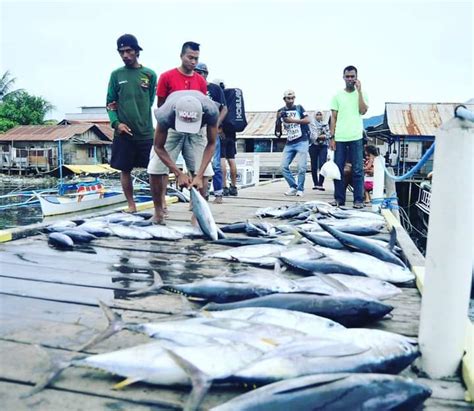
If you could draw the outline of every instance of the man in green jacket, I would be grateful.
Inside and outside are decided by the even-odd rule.
[[[110,77],[107,95],[107,110],[112,128],[115,130],[112,148],[111,166],[121,171],[121,185],[128,203],[128,212],[136,212],[136,206],[133,196],[133,184],[131,172],[134,167],[147,167],[153,142],[154,131],[152,122],[151,111],[155,95],[157,77],[154,71],[141,65],[137,60],[142,49],[138,44],[136,37],[130,34],[124,34],[117,39],[117,50],[125,65],[125,66],[113,71]]]

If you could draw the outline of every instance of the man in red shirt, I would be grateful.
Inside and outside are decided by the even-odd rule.
[[[207,96],[207,83],[204,77],[194,71],[195,68],[198,63],[200,51],[198,43],[188,41],[183,44],[180,55],[181,63],[179,67],[166,71],[160,75],[157,86],[157,104],[159,108],[164,104],[169,95],[176,91],[191,90],[199,91]],[[171,151],[171,146],[179,146],[183,147],[183,153],[194,150],[192,142],[197,136],[187,133],[180,133],[170,127],[167,134],[167,149]],[[155,187],[162,186],[167,188],[169,179],[168,174],[160,175],[156,175],[150,174],[150,186]],[[207,181],[213,174],[212,166],[210,164],[206,169],[204,175],[204,187],[201,191],[202,195],[207,195]],[[186,165],[192,165],[192,171],[197,171],[202,158],[186,158]],[[166,190],[162,190],[163,194],[162,203],[166,205],[165,196]],[[150,156],[152,159],[155,154],[153,148]],[[197,134],[201,140],[199,133]]]
[[[193,71],[198,63],[200,50],[199,49],[199,44],[190,41],[183,44],[180,56],[181,60],[181,65],[178,67],[162,73],[158,81],[157,90],[157,103],[159,108],[165,101],[167,97],[173,92],[183,90],[196,90],[200,91],[204,94],[207,94],[207,84],[205,79],[200,75]]]

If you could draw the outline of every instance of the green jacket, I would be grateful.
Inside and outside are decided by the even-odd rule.
[[[151,108],[153,104],[156,92],[157,77],[155,72],[148,68],[141,66],[137,68],[129,68],[125,66],[112,72],[109,82],[107,96],[107,109],[112,128],[116,129],[119,123],[124,123],[132,130],[133,138],[140,139],[152,139],[154,132],[151,114]],[[117,135],[117,129],[114,134]]]

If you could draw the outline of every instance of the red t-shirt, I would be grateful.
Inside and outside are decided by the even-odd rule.
[[[189,76],[182,73],[176,68],[165,72],[160,75],[157,86],[157,97],[166,98],[173,92],[183,90],[195,90],[200,91],[204,94],[207,94],[207,84],[205,79],[201,75],[194,73]]]

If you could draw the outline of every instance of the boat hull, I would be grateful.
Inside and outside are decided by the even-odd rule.
[[[90,193],[83,195],[66,196],[52,195],[38,195],[42,211],[43,216],[49,216],[65,214],[91,209],[92,209],[116,204],[127,201],[123,193],[118,191],[116,192],[94,193]]]

